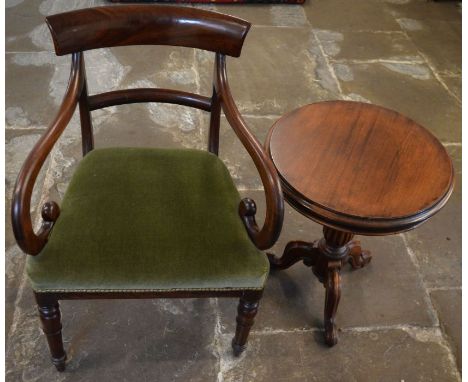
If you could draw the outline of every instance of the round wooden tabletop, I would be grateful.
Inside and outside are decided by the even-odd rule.
[[[451,160],[442,144],[428,131],[413,121],[394,111],[370,104],[344,101],[330,101],[311,104],[297,109],[280,118],[272,127],[267,139],[267,148],[281,178],[286,200],[302,213],[323,224],[338,229],[364,234],[384,234],[408,230],[423,222],[443,207],[452,192],[454,174]]]

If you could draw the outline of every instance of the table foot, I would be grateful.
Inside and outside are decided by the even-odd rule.
[[[278,258],[274,254],[268,253],[267,255],[272,269],[286,269],[293,265],[297,262],[302,260],[306,266],[313,266],[316,262],[319,255],[319,251],[317,247],[317,243],[315,242],[312,243],[300,241],[292,241],[287,244],[285,248],[282,256]]]
[[[333,346],[337,344],[338,340],[338,332],[335,320],[337,310],[341,294],[341,278],[340,274],[342,266],[348,263],[355,269],[360,269],[370,263],[372,257],[369,251],[363,250],[359,241],[353,240],[354,234],[337,230],[331,228],[323,227],[323,239],[311,243],[300,241],[293,241],[287,244],[281,257],[277,257],[270,253],[268,257],[272,269],[286,269],[297,262],[302,260],[305,265],[311,267],[314,274],[323,285],[326,290],[324,310],[324,331],[325,343],[329,346]]]
[[[367,250],[363,250],[361,247],[360,241],[355,240],[348,243],[347,245],[349,249],[349,256],[346,261],[350,264],[353,269],[359,269],[364,267],[369,264],[372,258],[371,252]]]

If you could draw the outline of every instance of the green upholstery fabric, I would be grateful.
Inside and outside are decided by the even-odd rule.
[[[214,155],[203,151],[186,150],[125,148],[93,150],[80,162],[62,202],[61,213],[43,250],[37,257],[28,256],[27,268],[28,276],[35,291],[140,291],[262,289],[269,270],[266,256],[252,244],[237,213],[240,197],[223,162]]]

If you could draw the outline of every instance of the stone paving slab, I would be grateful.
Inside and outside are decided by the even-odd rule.
[[[423,62],[423,58],[419,54],[417,48],[409,38],[405,34],[400,31],[391,32],[373,31],[354,31],[345,33],[334,31],[317,29],[315,32],[323,47],[325,54],[334,61],[348,61],[352,60],[363,61],[400,61]]]
[[[446,148],[454,160],[455,176],[455,189],[450,199],[445,207],[436,215],[423,225],[415,229],[404,234],[404,236],[410,249],[418,264],[420,272],[425,282],[428,287],[461,287],[462,279],[461,273],[462,255],[461,251],[462,235],[461,229],[462,221],[461,200],[461,147],[457,146],[450,146]]]
[[[397,111],[413,119],[431,131],[438,138],[444,142],[459,142],[461,138],[461,108],[454,98],[447,95],[447,91],[433,75],[429,67],[423,64],[391,63],[367,64],[351,64],[339,67],[337,72],[343,92],[347,95],[356,96],[368,101]]]
[[[216,326],[214,310],[209,299],[174,300],[129,300],[65,301],[61,303],[64,343],[68,356],[66,372],[59,374],[51,364],[45,338],[41,331],[38,317],[31,291],[27,287],[23,292],[15,313],[15,329],[9,339],[7,352],[6,379],[10,381],[83,381],[110,380],[129,381],[143,380],[174,381],[216,381],[218,365],[213,344]]]
[[[461,3],[454,1],[433,1],[429,2],[423,1],[408,1],[390,0],[386,2],[386,8],[390,10],[393,16],[398,20],[404,19],[421,21],[423,24],[425,20],[448,21],[461,20]]]
[[[234,360],[227,355],[222,368],[225,382],[244,381],[266,382],[271,381],[335,381],[340,382],[363,381],[431,381],[436,382],[457,381],[458,377],[454,371],[454,363],[450,352],[444,344],[439,342],[441,336],[437,333],[414,332],[410,330],[389,330],[371,331],[342,332],[339,345],[330,349],[318,343],[321,332],[291,333],[275,333],[253,334],[248,349],[240,360]],[[227,335],[224,342],[229,341]]]
[[[47,41],[47,48],[53,48],[48,29],[44,22],[46,16],[58,13],[70,11],[82,8],[98,6],[107,4],[106,0],[25,0],[6,0],[6,7],[5,16],[8,21],[5,28],[6,42],[6,51],[17,52],[38,51],[47,50],[43,44],[45,38]]]
[[[435,290],[430,294],[435,307],[437,310],[443,330],[449,338],[449,342],[453,348],[456,358],[458,368],[461,372],[462,362],[461,354],[462,356],[462,308],[461,304],[462,296],[461,288],[460,290]]]
[[[399,26],[384,2],[380,1],[354,0],[351,2],[344,0],[316,0],[304,2],[304,7],[308,20],[314,28],[338,31],[355,31],[359,30],[372,31],[393,31],[400,30]]]
[[[5,264],[5,306],[6,310],[5,319],[5,331],[8,333],[12,324],[18,290],[22,280],[25,259],[25,255],[16,245],[13,233],[10,214],[12,197],[16,177],[27,155],[42,133],[42,129],[20,130],[14,130],[8,129],[5,134],[5,174],[6,178],[5,191]],[[31,216],[36,216],[36,207],[43,192],[42,188],[47,170],[49,166],[49,161],[47,161],[38,176],[37,183],[33,191]]]
[[[419,49],[425,55],[436,70],[444,74],[461,74],[461,34],[459,22],[434,21],[432,20],[425,20],[420,29],[415,27],[406,28],[409,36]],[[443,49],[439,48],[443,45]]]
[[[254,134],[263,142],[268,129],[281,114],[306,103],[330,99],[351,99],[372,102],[398,110],[426,126],[443,141],[455,161],[457,176],[454,196],[438,215],[414,231],[392,237],[360,238],[365,248],[373,250],[374,258],[370,266],[360,271],[343,270],[343,293],[336,319],[341,330],[339,345],[331,349],[324,346],[321,332],[324,289],[301,262],[286,271],[271,274],[246,354],[235,360],[230,351],[237,305],[236,299],[109,301],[63,301],[64,335],[70,358],[67,373],[57,374],[49,361],[45,339],[41,332],[32,297],[23,275],[25,257],[14,243],[8,213],[6,217],[6,330],[7,336],[6,375],[8,381],[87,380],[230,381],[324,381],[460,381],[461,363],[460,327],[461,285],[461,70],[460,66],[461,8],[456,2],[429,2],[417,0],[306,0],[305,5],[203,5],[199,7],[233,14],[253,22],[241,59],[228,58],[228,73],[234,97]],[[45,15],[90,6],[109,4],[106,0],[6,0],[6,32],[6,207],[8,211],[14,181],[25,156],[53,117],[66,88],[70,65],[69,57],[56,58],[47,27],[42,23]],[[211,95],[213,53],[166,47],[126,47],[85,53],[91,93],[130,87],[163,86]],[[121,146],[206,148],[208,114],[178,106],[153,104],[115,107],[93,112],[96,147]],[[40,176],[33,207],[47,200],[60,201],[81,155],[79,123],[76,115],[63,135]],[[222,117],[220,152],[242,194],[256,199],[261,217],[264,210],[264,197],[255,167],[231,129]],[[288,240],[320,238],[322,229],[287,206],[284,230],[272,252],[280,254]]]
[[[357,327],[375,327],[396,325],[433,326],[437,322],[431,307],[428,303],[429,299],[416,268],[410,259],[403,241],[398,235],[391,237],[358,237],[364,247],[374,254],[371,264],[366,268],[356,271],[347,266],[342,269],[342,294],[337,315],[337,325],[342,328]],[[306,328],[321,328],[325,293],[323,287],[309,269],[300,262],[288,269],[281,271],[271,271],[259,312],[256,326],[256,330],[296,330]],[[278,243],[271,252],[280,255],[288,241],[293,240],[313,241],[321,237],[321,226],[311,222],[287,206],[284,228]],[[221,300],[219,303],[222,314],[222,323],[224,327],[234,330],[235,306]],[[256,200],[260,213],[264,212],[263,192],[246,191],[242,193],[243,197],[248,196]]]
[[[244,4],[240,6],[237,4],[232,5],[228,4],[195,4],[194,7],[224,13],[247,20],[254,26],[266,26],[291,27],[310,26],[305,13],[303,5],[290,4],[286,6],[278,4],[265,6],[264,4]]]
[[[319,47],[312,30],[305,28],[290,28],[258,27],[254,26],[247,36],[241,57],[237,59],[227,58],[227,70],[233,96],[241,112],[248,115],[280,115],[295,108],[299,105],[335,98],[334,93],[322,84],[329,82],[330,74],[322,70],[323,62],[313,54]],[[201,83],[212,83],[212,69],[209,65],[208,69],[200,72]]]
[[[150,87],[173,88],[184,91],[193,92],[199,92],[198,75],[195,66],[195,56],[196,50],[190,48],[163,46],[128,46],[124,47],[116,47],[109,50],[115,58],[117,65],[122,67],[123,74],[122,79],[117,85],[123,88],[144,87]],[[94,66],[102,66],[102,76],[109,75],[109,69],[112,70],[105,62],[99,62]],[[89,56],[90,52],[85,52],[85,57]],[[102,89],[97,87],[96,91]]]
[[[262,189],[263,185],[258,172],[253,161],[232,128],[224,117],[221,118],[219,155],[228,168],[236,184],[239,189]],[[267,133],[276,120],[276,118],[266,117],[246,117],[245,120],[252,133],[255,135],[261,144],[265,141]],[[207,142],[207,132],[204,138],[204,142]],[[209,122],[203,125],[208,126]]]
[[[461,76],[449,76],[441,75],[441,79],[452,93],[461,101],[462,97],[462,83]]]
[[[6,69],[5,73],[6,83],[5,97],[6,115],[6,125],[13,128],[46,127],[57,110],[57,105],[65,91],[67,78],[65,73],[65,78],[61,75],[57,75],[60,70],[59,67],[54,67],[58,62],[67,65],[68,69],[63,68],[69,71],[69,59],[64,58],[56,59],[55,55],[46,52],[44,53],[28,53],[6,54]]]
[[[139,147],[182,148],[205,149],[207,144],[202,135],[203,112],[196,110],[176,105],[168,105],[152,104],[149,108],[143,105],[124,105],[117,107],[100,123],[96,123],[95,143],[97,148],[117,146],[126,147]]]

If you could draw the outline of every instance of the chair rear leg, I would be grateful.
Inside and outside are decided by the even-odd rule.
[[[50,295],[35,294],[36,300],[38,305],[38,309],[43,331],[46,336],[51,355],[51,359],[57,370],[62,373],[65,369],[66,354],[64,350],[61,329],[62,331],[61,319],[61,315],[58,302],[56,298]]]
[[[261,297],[261,293],[245,293],[240,299],[238,307],[238,314],[236,318],[237,323],[235,336],[232,341],[232,347],[235,356],[239,356],[245,349],[249,334],[251,328],[258,310],[259,301]]]

